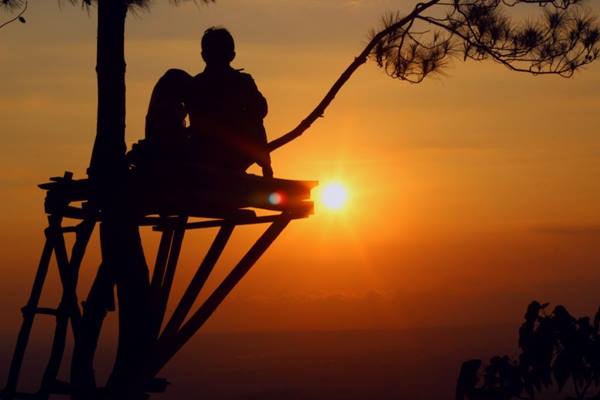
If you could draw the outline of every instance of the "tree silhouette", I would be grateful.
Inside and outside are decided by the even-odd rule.
[[[575,396],[567,396],[569,400],[600,399],[600,321],[600,308],[592,321],[589,317],[576,318],[571,315],[564,306],[559,305],[549,314],[544,313],[548,303],[542,304],[534,300],[528,307],[524,317],[525,321],[519,329],[519,347],[521,351],[517,359],[512,359],[507,356],[494,356],[481,372],[482,360],[470,360],[462,364],[457,384],[456,393],[456,400],[490,400],[531,399],[555,389],[561,394],[565,388],[571,389]],[[593,389],[597,389],[595,394],[589,395]],[[479,383],[481,373],[483,381]]]
[[[555,74],[570,78],[577,69],[596,60],[599,54],[600,30],[594,16],[578,6],[583,0],[432,0],[417,3],[411,12],[405,15],[395,12],[384,17],[380,29],[372,32],[370,40],[363,50],[340,76],[314,110],[292,130],[269,144],[272,151],[288,143],[301,135],[320,117],[354,72],[370,58],[391,77],[413,83],[419,83],[428,76],[441,71],[449,62],[450,57],[480,61],[490,59],[514,71],[530,73],[534,75]],[[537,6],[542,12],[537,20],[518,21],[507,16],[506,9],[529,4]]]

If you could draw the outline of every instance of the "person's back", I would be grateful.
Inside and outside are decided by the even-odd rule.
[[[193,79],[187,72],[179,69],[169,69],[158,81],[153,89],[145,122],[145,138],[133,145],[131,150],[127,155],[130,164],[138,168],[142,166],[163,169],[167,166],[173,165],[185,160],[186,150],[189,141],[187,135],[185,119],[187,115],[187,109],[184,103],[186,96]]]
[[[250,75],[234,69],[229,65],[235,56],[233,37],[224,28],[212,28],[206,31],[202,39],[202,56],[206,63],[205,70],[193,78],[187,101],[193,147],[202,163],[213,167],[244,172],[254,161],[263,168],[263,174],[272,175],[266,135],[262,121],[267,113],[267,102],[259,91]]]
[[[192,77],[185,71],[178,69],[169,69],[158,81],[153,90],[146,117],[145,132],[145,139],[156,144],[161,146],[181,143],[184,137],[185,119],[187,112],[184,102],[185,98],[185,93],[191,85]]]

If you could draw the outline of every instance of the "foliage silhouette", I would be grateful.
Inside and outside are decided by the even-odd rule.
[[[16,10],[18,10],[17,14],[13,17],[6,21],[0,24],[0,29],[14,22],[18,21],[22,23],[26,23],[26,20],[24,16],[27,10],[28,6],[28,0],[2,0],[0,3],[0,9],[13,13]]]
[[[440,72],[448,64],[450,56],[479,61],[490,59],[505,66],[514,71],[535,74],[555,74],[569,78],[579,68],[596,60],[599,54],[600,29],[594,17],[578,6],[583,0],[431,0],[417,3],[411,12],[405,15],[394,13],[384,17],[382,27],[371,33],[371,39],[362,51],[340,76],[314,110],[292,130],[270,143],[271,150],[277,149],[300,136],[319,118],[354,72],[371,57],[390,77],[418,84],[429,75]],[[542,12],[538,20],[515,21],[506,15],[507,8],[535,3]]]
[[[557,305],[549,315],[545,313],[548,303],[541,304],[534,300],[528,307],[524,316],[525,320],[519,330],[519,342],[520,353],[517,359],[513,359],[508,356],[493,356],[486,367],[481,370],[482,360],[469,360],[462,364],[456,388],[456,400],[488,400],[533,399],[542,394],[556,389],[557,393],[563,393],[566,388],[572,388],[575,397],[569,395],[566,399],[600,399],[600,322],[600,307],[593,320],[588,317],[574,318],[563,305]],[[589,394],[592,389],[596,389],[596,395]],[[480,383],[480,373],[484,380]]]

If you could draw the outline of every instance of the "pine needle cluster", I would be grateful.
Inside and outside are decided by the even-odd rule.
[[[392,77],[416,83],[433,73],[440,72],[448,63],[450,57],[458,57],[464,60],[493,60],[515,71],[537,74],[556,74],[569,78],[578,68],[595,60],[600,54],[600,28],[595,17],[581,7],[581,0],[458,0],[447,2],[434,0],[417,6],[415,15],[408,20],[399,14],[392,14],[385,17],[379,32],[371,36],[377,39],[370,56]],[[523,4],[537,4],[537,17],[523,20],[508,16],[508,9]]]

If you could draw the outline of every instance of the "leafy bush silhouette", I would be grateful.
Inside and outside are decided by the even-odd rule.
[[[545,313],[548,303],[533,301],[529,305],[524,316],[525,321],[519,329],[519,343],[520,353],[517,360],[506,356],[493,356],[488,365],[482,368],[482,361],[476,359],[467,361],[462,364],[456,387],[456,400],[488,400],[533,399],[542,394],[555,390],[560,394],[569,383],[574,393],[565,399],[600,399],[600,331],[600,307],[592,322],[590,317],[574,318],[563,305],[557,305],[550,314]],[[595,389],[595,395],[588,394]]]

